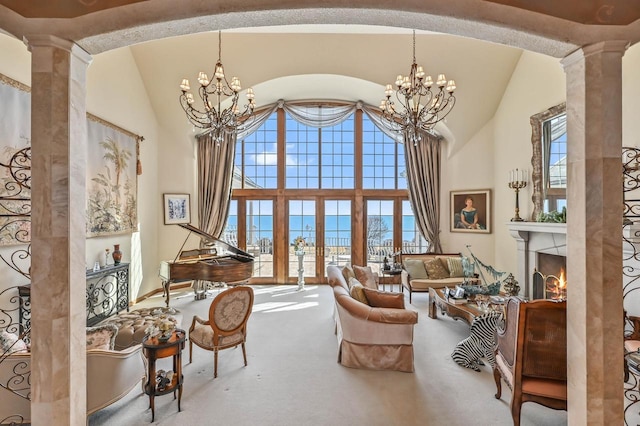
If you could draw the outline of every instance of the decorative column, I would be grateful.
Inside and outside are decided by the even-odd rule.
[[[303,264],[305,252],[302,250],[300,250],[295,252],[295,253],[298,258],[298,289],[299,291],[304,290],[305,281],[304,280],[304,266]]]
[[[623,305],[622,282],[622,179],[621,175],[622,123],[622,57],[628,44],[626,41],[609,41],[586,46],[563,59],[562,63],[567,76],[567,135],[568,139],[567,232],[568,322],[567,326],[568,366],[568,419],[570,425],[605,424],[623,425]]]
[[[32,304],[31,411],[33,425],[86,425],[86,388],[85,231],[86,121],[86,73],[91,57],[71,42],[54,37],[37,35],[25,37],[32,56],[31,126],[32,140],[32,225],[31,300]]]

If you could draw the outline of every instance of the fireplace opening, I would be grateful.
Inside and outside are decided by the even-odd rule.
[[[566,269],[566,257],[552,254],[537,253],[537,266],[534,271],[533,278],[533,289],[532,299],[558,299],[562,300],[566,299],[566,286],[567,282],[565,273]]]

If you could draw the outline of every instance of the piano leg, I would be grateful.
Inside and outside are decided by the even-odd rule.
[[[162,281],[163,289],[163,293],[165,297],[166,308],[167,307],[169,307],[170,293],[170,282],[168,281]]]
[[[194,298],[195,300],[199,300],[206,299],[207,295],[206,291],[207,287],[207,281],[201,280],[194,280],[192,285],[194,290]]]

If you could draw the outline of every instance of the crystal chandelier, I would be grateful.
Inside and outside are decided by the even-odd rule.
[[[238,106],[239,93],[242,89],[240,81],[237,77],[233,77],[230,84],[225,76],[224,70],[221,60],[221,31],[219,31],[218,58],[213,77],[211,81],[206,73],[200,72],[198,78],[200,86],[197,90],[205,109],[201,110],[194,108],[194,95],[189,92],[190,88],[188,79],[183,79],[180,88],[182,92],[180,96],[180,103],[190,122],[198,128],[207,129],[218,145],[222,142],[225,133],[232,133],[238,130],[240,124],[252,116],[255,105],[253,88],[248,88],[246,92],[248,102],[241,111]],[[231,104],[223,110],[222,103],[225,98],[230,98]]]
[[[398,75],[395,82],[396,88],[395,93],[398,104],[402,107],[397,109],[391,97],[394,92],[391,84],[386,85],[385,92],[385,97],[381,102],[380,107],[383,116],[390,128],[401,132],[416,145],[421,140],[420,131],[430,131],[437,123],[445,118],[453,108],[455,104],[455,98],[453,94],[456,88],[454,80],[447,81],[444,74],[439,74],[435,84],[438,88],[431,88],[434,84],[431,76],[426,76],[422,66],[417,66],[415,53],[416,47],[414,29],[413,34],[413,61],[409,75],[405,76]]]

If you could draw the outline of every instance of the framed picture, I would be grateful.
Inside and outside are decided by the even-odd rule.
[[[491,233],[491,190],[466,190],[464,191],[450,191],[450,232],[456,232],[481,233]]]
[[[177,194],[170,193],[166,194],[163,194],[164,198],[164,225],[175,224],[181,224],[190,223],[190,194]]]

